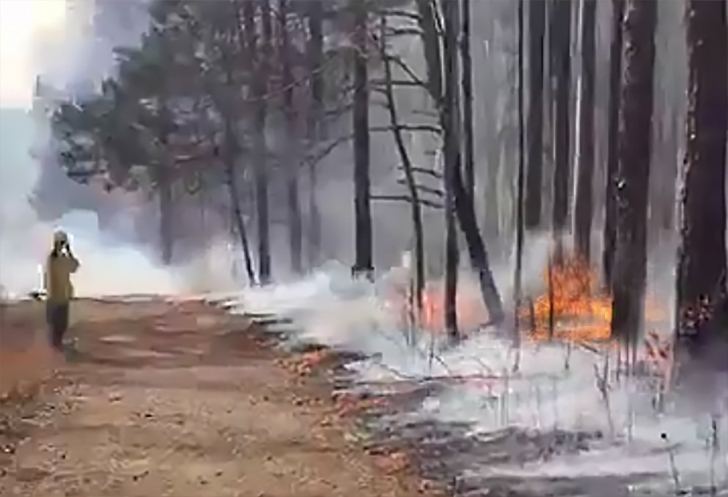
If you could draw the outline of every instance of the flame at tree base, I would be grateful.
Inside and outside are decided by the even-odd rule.
[[[554,340],[574,342],[611,342],[612,298],[604,288],[600,286],[597,270],[590,266],[582,259],[572,254],[564,254],[560,261],[556,261],[552,257],[544,271],[545,292],[534,299],[529,299],[519,310],[519,317],[527,337],[535,341]],[[652,299],[648,298],[645,303],[645,319],[648,324],[654,324],[665,321],[665,314]]]

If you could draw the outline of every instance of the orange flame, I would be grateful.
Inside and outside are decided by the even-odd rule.
[[[605,342],[611,339],[610,325],[612,317],[612,297],[599,287],[596,270],[574,255],[566,255],[557,263],[552,260],[544,271],[544,279],[547,288],[545,294],[540,295],[531,303],[524,305],[519,311],[520,316],[530,330],[529,336],[535,340],[544,340],[552,338],[564,341],[584,341]],[[664,319],[664,313],[653,300],[648,298],[645,307],[645,315],[647,322],[656,322]],[[553,330],[550,330],[550,321],[553,321]]]

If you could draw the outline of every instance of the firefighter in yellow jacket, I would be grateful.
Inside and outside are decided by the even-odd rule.
[[[68,328],[70,302],[73,297],[73,288],[71,280],[71,274],[75,273],[79,267],[79,262],[72,253],[67,233],[58,230],[54,235],[52,249],[47,259],[44,270],[44,285],[46,293],[46,319],[48,324],[52,346],[58,350],[62,350],[63,338]]]

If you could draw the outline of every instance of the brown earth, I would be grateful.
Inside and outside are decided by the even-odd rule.
[[[0,496],[45,497],[242,497],[415,496],[428,490],[410,473],[404,455],[372,456],[363,451],[351,433],[352,424],[340,417],[323,378],[280,367],[290,363],[268,342],[269,338],[251,328],[246,322],[199,302],[167,302],[161,300],[131,303],[87,300],[75,302],[72,333],[77,339],[77,353],[67,361],[52,355],[44,345],[41,303],[26,303],[3,306],[0,327],[0,455]]]

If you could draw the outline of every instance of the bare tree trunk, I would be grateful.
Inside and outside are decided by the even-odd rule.
[[[446,228],[445,243],[445,281],[444,308],[445,328],[449,337],[456,340],[459,336],[457,317],[457,285],[459,257],[456,222],[455,185],[460,167],[460,147],[459,143],[460,117],[459,108],[460,104],[457,77],[459,70],[457,47],[457,40],[459,28],[459,4],[455,1],[443,0],[442,5],[444,32],[443,54],[444,58],[445,92],[443,105],[444,125],[444,163]],[[462,185],[467,193],[467,186]]]
[[[501,298],[490,269],[488,253],[478,228],[473,199],[468,193],[463,182],[460,167],[456,167],[453,175],[455,199],[455,208],[457,219],[464,236],[468,250],[471,266],[478,274],[481,292],[484,304],[489,313],[490,323],[495,324],[502,322],[504,315]],[[435,17],[434,0],[416,0],[420,17],[419,22],[423,33],[422,37],[427,68],[427,88],[438,109],[443,130],[448,129],[450,117],[445,113],[443,93],[443,73],[442,56]],[[453,51],[457,50],[454,45]]]
[[[620,89],[622,73],[623,23],[625,4],[625,0],[612,0],[612,13],[609,78],[609,102],[607,132],[607,158],[605,192],[605,219],[603,237],[603,253],[602,260],[605,285],[611,290],[616,241],[617,209],[616,202],[619,158],[618,153],[619,125],[620,99],[621,101]]]
[[[518,123],[519,151],[516,204],[517,213],[516,218],[516,261],[514,279],[514,346],[518,348],[518,353],[513,367],[514,373],[520,369],[520,348],[521,342],[520,313],[522,305],[522,254],[524,241],[525,217],[524,193],[525,181],[525,157],[524,100],[524,30],[525,26],[524,15],[525,0],[519,0],[518,9],[518,79],[518,91]]]
[[[229,117],[223,115],[225,132],[224,143],[224,155],[223,157],[227,179],[227,185],[231,203],[233,224],[240,239],[246,273],[248,281],[251,286],[256,284],[256,280],[248,236],[242,209],[242,201],[237,181],[236,168],[236,158],[238,147],[237,134],[234,125]]]
[[[625,56],[621,95],[619,142],[619,161],[617,185],[617,236],[613,278],[612,335],[623,341],[634,353],[639,335],[642,330],[644,314],[644,294],[646,282],[646,233],[650,159],[652,138],[653,94],[655,47],[654,38],[657,20],[657,0],[627,0],[624,30]]]
[[[294,82],[292,72],[291,49],[287,30],[288,0],[280,0],[279,7],[280,11],[279,16],[282,69],[282,82],[284,89],[284,110],[286,121],[287,136],[290,144],[285,166],[286,170],[286,196],[288,215],[289,243],[291,262],[291,269],[294,274],[301,274],[303,269],[302,264],[302,221],[300,207],[298,177],[298,166],[296,152],[299,147],[293,144],[298,144],[296,129],[296,117],[294,107]]]
[[[245,29],[249,53],[253,59],[254,74],[252,84],[253,90],[254,124],[252,132],[253,136],[253,157],[255,192],[255,200],[257,220],[258,255],[258,279],[261,286],[270,283],[271,272],[270,263],[268,180],[268,176],[266,156],[265,130],[267,117],[267,105],[265,97],[267,90],[267,64],[270,56],[271,28],[270,5],[267,0],[262,0],[258,2],[244,2],[243,6]],[[263,36],[262,47],[258,47],[255,17],[255,5],[261,5],[261,12]]]
[[[471,51],[470,47],[471,43],[471,9],[470,0],[462,0],[462,28],[460,36],[460,51],[462,59],[463,123],[464,175],[465,187],[471,197],[475,197],[475,173],[474,140],[473,93],[473,75]]]
[[[387,55],[386,46],[386,18],[383,18],[382,25],[381,43],[382,45],[381,52],[384,59],[386,103],[388,110],[394,138],[402,164],[405,177],[405,182],[409,193],[414,242],[414,253],[415,263],[413,293],[414,306],[416,310],[415,316],[419,319],[423,316],[423,295],[425,284],[425,266],[424,233],[420,200],[413,165],[403,138],[394,95],[391,62]]]
[[[323,106],[324,81],[322,72],[323,62],[323,1],[310,1],[308,9],[308,21],[310,36],[307,49],[309,66],[312,108],[308,115],[308,121],[307,125],[310,145],[314,145],[318,141],[324,139]],[[309,168],[308,214],[309,218],[308,235],[308,262],[310,267],[316,267],[321,261],[322,226],[316,191],[318,184],[317,166],[316,161],[310,161]]]
[[[582,0],[581,15],[581,66],[582,75],[580,79],[579,130],[579,149],[577,166],[578,170],[574,211],[574,228],[576,251],[579,257],[586,261],[590,261],[591,249],[591,236],[593,216],[594,138],[595,84],[595,50],[596,46],[595,33],[597,0]]]
[[[233,102],[220,99],[213,93],[213,99],[218,111],[223,119],[223,161],[232,213],[231,227],[236,231],[240,241],[248,282],[251,286],[256,284],[256,280],[248,234],[242,209],[243,201],[238,181],[237,168],[237,160],[240,149],[237,124],[231,116],[231,108]],[[254,63],[254,58],[250,55],[255,49],[255,33],[245,33],[249,36],[246,40],[240,24],[248,24],[254,13],[254,6],[252,2],[243,6],[243,23],[240,22],[240,11],[232,4],[230,31],[230,41],[235,40],[245,54],[250,56],[251,69]],[[231,47],[222,46],[222,63],[225,76],[225,84],[228,90],[232,89],[235,84],[233,60],[231,56]],[[210,141],[214,143],[214,133]],[[236,100],[235,105],[240,104]]]
[[[368,43],[368,23],[366,6],[362,0],[353,0],[355,11],[355,25],[354,42],[356,47],[354,59],[354,98],[353,119],[354,141],[353,145],[354,155],[354,177],[355,237],[355,259],[354,270],[371,276],[373,269],[373,247],[370,192],[370,148],[369,125],[369,98],[367,61]]]
[[[572,1],[555,1],[553,5],[553,31],[555,53],[553,55],[556,84],[555,123],[555,158],[553,182],[553,194],[552,227],[558,240],[567,224],[569,198],[569,189],[571,165],[570,126],[570,111],[569,107],[571,88],[571,33]]]
[[[528,148],[528,166],[526,179],[525,216],[525,229],[537,229],[541,223],[543,178],[543,115],[544,103],[543,99],[544,79],[544,44],[546,16],[546,2],[542,0],[528,0],[529,51],[529,101],[527,126]]]
[[[683,168],[684,182],[681,194],[681,245],[678,258],[678,307],[679,311],[678,332],[693,347],[705,344],[715,338],[717,332],[723,333],[725,322],[720,327],[718,320],[724,320],[726,313],[725,291],[726,281],[726,201],[725,197],[726,165],[726,140],[728,125],[728,54],[725,0],[688,0],[686,4],[687,40],[689,70],[686,155]]]

